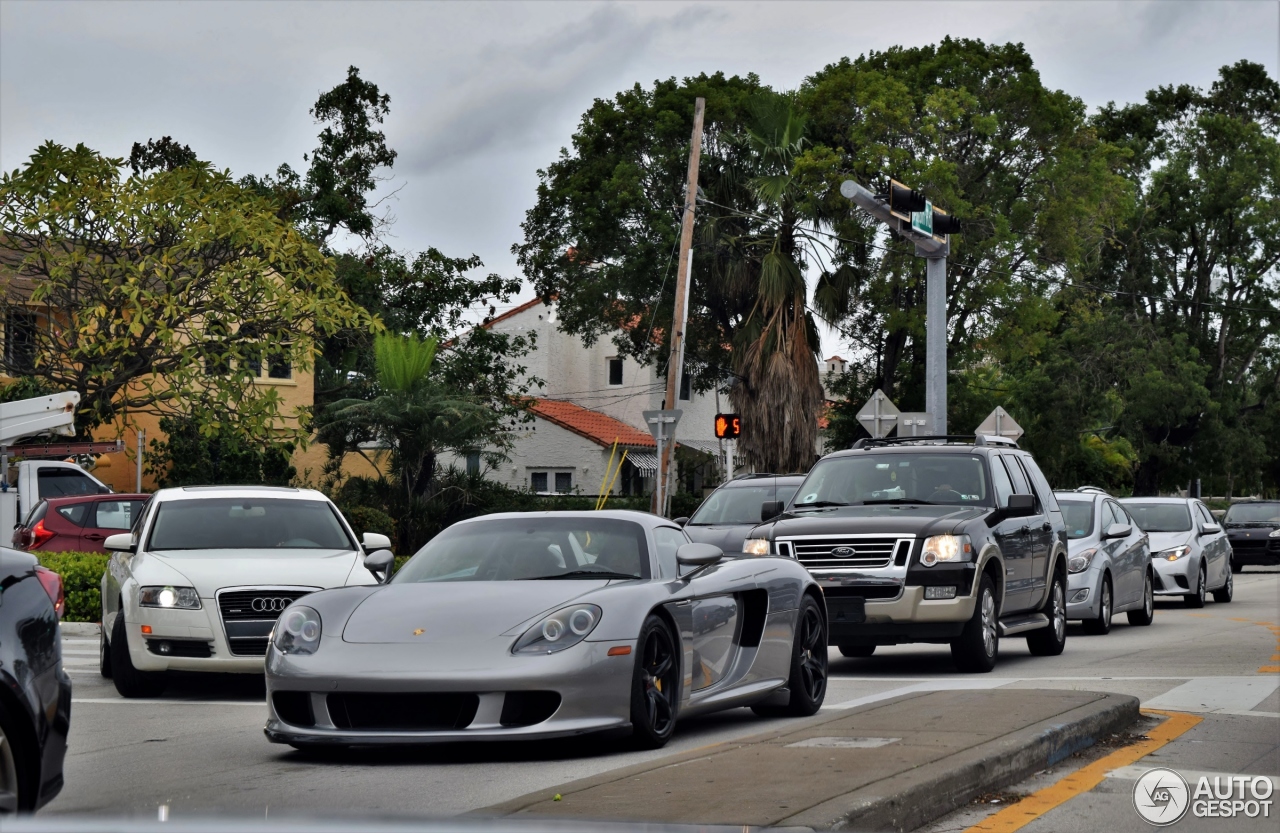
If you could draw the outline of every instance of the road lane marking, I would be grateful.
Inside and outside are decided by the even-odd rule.
[[[1273,790],[1280,791],[1280,776],[1256,775],[1245,775],[1241,773],[1235,773],[1200,771],[1191,771],[1180,769],[1176,771],[1189,783],[1197,783],[1202,776],[1211,781],[1215,778],[1243,777],[1252,781],[1257,778],[1269,779],[1272,783]],[[1150,767],[1137,765],[1129,765],[1108,773],[1107,777],[1115,779],[1136,781],[1146,772],[1150,769]]]
[[[1197,677],[1144,703],[1147,708],[1197,712],[1216,712],[1222,710],[1249,711],[1256,707],[1280,688],[1280,679],[1257,677]]]
[[[266,708],[266,701],[249,702],[241,701],[179,700],[171,699],[136,699],[114,698],[73,698],[71,703],[94,704],[158,705],[222,706],[251,706],[257,708]]]
[[[839,703],[821,706],[821,710],[844,710],[882,701],[907,694],[940,691],[963,690],[986,690],[1003,686],[1019,680],[1004,678],[988,678],[984,679],[937,680],[925,681],[872,694]]]
[[[1195,715],[1144,709],[1144,712],[1166,715],[1168,719],[1147,733],[1147,739],[1115,751],[1069,774],[1054,784],[1036,792],[968,828],[964,833],[1012,833],[1056,808],[1072,798],[1090,791],[1099,785],[1111,772],[1133,764],[1185,733],[1204,719]]]

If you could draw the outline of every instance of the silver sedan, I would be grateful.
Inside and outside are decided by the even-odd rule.
[[[1120,502],[1141,528],[1149,534],[1151,540],[1152,560],[1157,580],[1156,595],[1180,595],[1188,607],[1202,608],[1210,591],[1217,603],[1229,603],[1233,596],[1233,579],[1230,567],[1231,547],[1223,529],[1203,503],[1193,498],[1144,498],[1126,498]]]
[[[777,557],[724,558],[718,546],[691,543],[680,528],[663,518],[634,511],[501,513],[458,523],[431,540],[384,585],[316,592],[288,607],[277,622],[266,660],[269,741],[306,747],[559,737],[605,731],[631,731],[638,746],[657,747],[669,740],[678,717],[749,705],[760,714],[811,715],[821,706],[826,690],[828,633],[823,595],[805,569],[793,560]],[[381,577],[392,565],[390,551],[368,556],[366,566]]]
[[[1081,619],[1086,632],[1097,634],[1109,633],[1114,613],[1126,612],[1130,625],[1151,625],[1154,611],[1153,599],[1154,577],[1149,555],[1150,550],[1149,537],[1113,498],[1100,489],[1085,487],[1071,492],[1054,492],[1067,526],[1068,548],[1068,596],[1067,619]]]

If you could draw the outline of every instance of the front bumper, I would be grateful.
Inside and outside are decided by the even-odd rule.
[[[1068,574],[1067,602],[1067,619],[1074,620],[1095,619],[1101,615],[1100,607],[1101,589],[1101,573],[1092,567],[1079,573]]]
[[[635,661],[633,642],[586,642],[552,655],[510,656],[510,639],[501,639],[501,651],[479,649],[473,661],[447,660],[435,646],[402,644],[347,644],[337,637],[323,637],[320,650],[309,656],[289,656],[270,649],[266,663],[268,715],[264,733],[270,742],[320,746],[419,744],[442,742],[542,739],[630,729],[631,686]],[[331,694],[346,696],[399,694],[418,695],[464,694],[479,699],[473,715],[463,725],[450,728],[424,728],[408,725],[357,725],[353,718],[331,711]],[[555,692],[560,701],[549,716],[524,726],[502,722],[508,693]],[[280,712],[285,700],[276,695],[306,692],[311,714],[290,712],[291,724]],[[632,646],[632,654],[611,657],[606,654],[611,647]]]
[[[1246,538],[1238,537],[1229,539],[1232,550],[1232,560],[1234,564],[1244,566],[1248,565],[1265,566],[1271,566],[1280,565],[1280,538]]]
[[[239,656],[232,654],[215,606],[201,599],[205,606],[198,610],[186,610],[133,607],[126,615],[126,633],[131,660],[136,668],[143,671],[174,671],[228,673],[262,673],[264,660],[263,656]],[[179,656],[157,653],[161,642],[187,649],[205,645],[209,656]],[[150,634],[141,632],[144,625],[151,629]]]
[[[976,599],[971,595],[959,596],[953,599],[929,600],[924,599],[925,586],[904,586],[899,597],[890,600],[868,599],[864,603],[865,621],[856,625],[829,620],[830,640],[833,644],[870,644],[883,645],[916,642],[944,642],[956,638],[973,614]]]
[[[1193,594],[1196,590],[1195,583],[1197,579],[1198,559],[1188,556],[1172,562],[1160,557],[1153,557],[1151,561],[1156,575],[1155,595],[1184,596]]]

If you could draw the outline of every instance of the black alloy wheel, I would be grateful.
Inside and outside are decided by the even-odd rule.
[[[1145,575],[1144,586],[1143,608],[1127,611],[1128,624],[1136,626],[1148,626],[1152,624],[1154,617],[1154,595],[1152,574],[1149,569]]]
[[[1048,626],[1028,633],[1026,639],[1030,652],[1037,656],[1055,656],[1061,654],[1065,648],[1066,638],[1066,612],[1065,608],[1066,582],[1064,572],[1060,569],[1055,571],[1046,601],[1040,612],[1044,613],[1049,619]]]
[[[1230,568],[1232,573],[1240,573],[1244,570],[1244,565],[1236,560],[1233,555],[1230,561]]]
[[[670,629],[663,619],[651,614],[642,627],[637,643],[638,649],[632,689],[631,712],[634,745],[640,748],[654,749],[664,746],[674,732],[679,702],[679,665],[675,642]]]
[[[1233,593],[1234,581],[1232,572],[1228,570],[1223,587],[1212,592],[1215,603],[1225,604],[1231,602],[1233,598]]]
[[[803,595],[797,612],[796,629],[787,688],[789,698],[786,704],[763,703],[752,706],[754,713],[765,717],[788,716],[807,716],[817,713],[825,699],[828,677],[827,625],[823,607],[811,596]]]
[[[1207,589],[1207,570],[1203,561],[1201,561],[1195,589],[1193,593],[1183,596],[1183,601],[1186,606],[1194,609],[1202,608],[1206,605]]]
[[[1110,577],[1109,575],[1104,575],[1100,597],[1100,615],[1096,618],[1084,620],[1083,626],[1086,633],[1097,635],[1106,635],[1111,629],[1113,614],[1113,600]]]

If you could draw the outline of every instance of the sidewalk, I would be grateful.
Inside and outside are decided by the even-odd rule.
[[[1073,691],[986,690],[919,693],[851,710],[826,713],[779,731],[707,747],[536,792],[477,812],[484,815],[515,815],[554,818],[870,830],[911,830],[957,808],[976,794],[1013,783],[1093,743],[1095,738],[1124,728],[1138,718],[1138,699],[1123,695]]]

